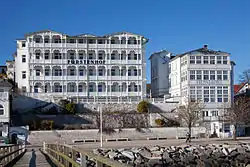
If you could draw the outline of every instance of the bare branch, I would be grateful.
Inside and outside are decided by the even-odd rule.
[[[246,71],[245,69],[239,77],[239,81],[242,83],[247,83],[245,82],[250,83],[250,69],[247,69]]]

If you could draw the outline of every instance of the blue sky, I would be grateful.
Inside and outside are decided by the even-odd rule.
[[[15,39],[22,38],[25,33],[47,29],[51,29],[57,31],[73,35],[84,33],[90,33],[98,35],[108,34],[113,32],[126,31],[137,33],[149,38],[146,51],[148,59],[151,53],[164,49],[176,54],[202,47],[205,43],[210,48],[230,52],[232,55],[232,60],[236,61],[235,78],[237,80],[240,73],[245,69],[250,68],[250,56],[249,52],[250,48],[250,0],[209,0],[205,1],[201,0],[160,0],[156,1],[148,0],[72,0],[9,0],[0,2],[0,30],[1,34],[0,47],[0,64],[5,64],[5,60],[12,58],[12,54],[16,49]],[[150,80],[150,65],[148,60],[147,67],[147,79]]]

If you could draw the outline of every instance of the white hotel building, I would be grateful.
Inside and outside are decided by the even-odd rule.
[[[99,36],[83,34],[84,35],[71,36],[53,31],[47,30],[27,34],[24,39],[17,40],[17,52],[15,56],[15,80],[22,92],[27,92],[30,96],[38,98],[50,97],[55,99],[66,98],[70,98],[77,101],[85,99],[89,99],[93,98],[97,99],[118,98],[122,99],[135,98],[142,98],[146,96],[146,72],[145,47],[148,40],[143,36],[126,32],[116,33],[103,36]]]
[[[223,107],[230,105],[233,98],[233,69],[234,63],[230,61],[230,54],[225,52],[211,50],[207,48],[207,44],[203,46],[205,47],[185,53],[177,56],[170,60],[170,92],[171,96],[177,96],[181,97],[181,103],[185,103],[186,100],[194,101],[199,100],[203,101],[205,103],[205,107],[203,113],[203,118],[205,123],[209,123],[204,125],[210,130],[211,134],[215,130],[219,135],[220,129],[223,129],[222,120],[221,116],[223,115]],[[224,130],[229,126],[224,125]]]

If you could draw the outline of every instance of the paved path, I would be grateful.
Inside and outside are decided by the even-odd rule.
[[[56,167],[56,165],[54,165],[52,161],[43,155],[38,149],[32,150],[29,149],[14,166],[15,167]]]

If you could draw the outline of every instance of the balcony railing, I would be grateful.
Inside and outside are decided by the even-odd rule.
[[[0,92],[0,99],[3,100],[8,100],[9,98],[9,93],[7,92]]]

